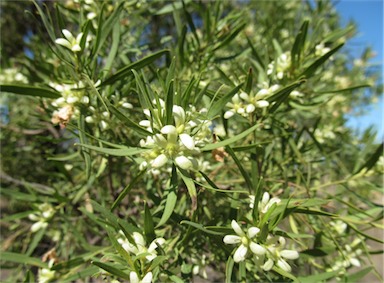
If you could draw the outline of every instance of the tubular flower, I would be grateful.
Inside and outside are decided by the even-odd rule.
[[[166,242],[164,238],[157,238],[151,242],[151,243],[147,249],[146,245],[146,242],[144,238],[141,234],[137,232],[133,232],[132,237],[135,243],[131,243],[128,239],[126,239],[122,231],[120,231],[120,233],[122,237],[118,238],[118,241],[126,251],[135,255],[138,256],[143,255],[141,254],[146,254],[145,258],[149,261],[151,261],[157,257],[157,253],[156,251],[157,247],[162,245]]]
[[[287,272],[291,272],[291,267],[286,260],[293,260],[299,258],[299,253],[294,250],[289,250],[283,249],[286,243],[284,238],[280,236],[268,236],[267,240],[264,246],[267,251],[265,255],[267,259],[262,266],[262,270],[268,271],[272,269],[275,264],[278,267]],[[261,259],[262,263],[264,260],[264,256]]]
[[[255,239],[257,235],[260,231],[260,229],[256,227],[250,227],[245,233],[241,228],[238,223],[234,220],[232,220],[231,225],[233,229],[237,235],[228,235],[224,237],[223,241],[227,244],[241,244],[236,250],[233,257],[235,262],[240,262],[245,260],[250,249],[253,254],[260,256],[264,255],[266,253],[266,249],[257,243],[256,243]]]
[[[75,38],[71,32],[66,29],[63,29],[62,32],[64,36],[64,38],[57,38],[54,42],[65,47],[73,51],[74,52],[80,52],[81,50],[80,44],[83,34],[84,33],[79,33]]]

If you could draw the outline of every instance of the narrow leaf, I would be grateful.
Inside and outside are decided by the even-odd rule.
[[[45,88],[36,87],[27,85],[13,85],[1,84],[0,87],[0,91],[3,92],[7,92],[16,94],[21,95],[26,95],[38,97],[53,98],[53,99],[58,98],[61,96],[58,92]]]

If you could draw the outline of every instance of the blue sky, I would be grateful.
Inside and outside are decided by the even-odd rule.
[[[347,48],[353,52],[352,54],[360,55],[363,51],[365,46],[370,46],[377,54],[377,56],[371,60],[371,62],[381,64],[382,78],[384,73],[383,64],[383,0],[369,0],[351,1],[343,0],[336,3],[336,8],[342,18],[342,26],[346,25],[351,19],[357,24],[358,32],[357,36],[347,44]],[[356,129],[361,132],[372,124],[378,132],[377,137],[378,141],[383,140],[384,134],[383,121],[384,103],[383,94],[378,102],[378,103],[369,107],[368,112],[366,115],[359,117],[351,117],[348,122],[349,126]]]

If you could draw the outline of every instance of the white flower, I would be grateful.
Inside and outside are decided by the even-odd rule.
[[[285,239],[280,236],[268,236],[267,240],[264,246],[267,252],[265,254],[267,260],[262,267],[263,270],[268,271],[273,268],[274,265],[278,266],[278,267],[287,272],[291,272],[291,266],[285,260],[293,260],[299,258],[299,253],[294,250],[287,250],[283,249],[285,245]]]
[[[331,49],[329,47],[325,47],[324,44],[325,43],[321,43],[315,46],[315,55],[320,57],[324,55],[330,51]]]
[[[153,278],[152,272],[148,272],[140,281],[138,274],[136,272],[132,271],[130,273],[130,283],[151,283],[152,281],[152,276]]]
[[[66,29],[63,29],[62,32],[65,38],[59,38],[55,40],[55,44],[56,43],[65,47],[66,47],[74,52],[78,52],[81,51],[80,43],[83,35],[83,33],[79,33],[76,37],[76,38],[73,36],[71,32]]]
[[[290,52],[287,52],[282,54],[277,58],[276,62],[274,61],[271,62],[268,66],[267,74],[270,75],[274,73],[278,79],[282,79],[284,77],[284,73],[288,70],[291,64],[291,59]]]
[[[245,233],[241,228],[238,223],[234,220],[232,220],[231,225],[233,229],[237,235],[226,235],[223,239],[224,243],[229,244],[241,244],[236,250],[233,257],[235,262],[240,262],[245,260],[249,249],[256,255],[264,255],[266,251],[265,248],[255,242],[254,239],[260,231],[260,229],[256,227],[250,227]]]
[[[270,198],[270,196],[268,192],[265,192],[263,195],[261,202],[259,204],[258,208],[261,213],[266,214],[268,210],[272,207],[273,204],[278,204],[282,201],[280,199],[276,197]]]
[[[258,207],[259,213],[266,214],[268,210],[272,207],[272,205],[276,203],[278,205],[281,201],[280,199],[276,197],[270,198],[270,196],[268,192],[265,192],[262,197],[261,201],[258,203]],[[254,195],[250,195],[249,198],[250,198],[250,202],[249,207],[252,208],[254,207],[255,197]]]
[[[146,242],[144,238],[141,234],[137,232],[133,232],[132,237],[134,241],[134,243],[129,242],[129,240],[125,238],[125,237],[122,231],[120,231],[120,233],[123,237],[124,238],[119,238],[118,241],[126,251],[135,255],[138,256],[142,254],[148,254],[144,257],[149,261],[151,261],[157,257],[157,253],[156,251],[157,247],[162,245],[166,242],[164,238],[157,238],[151,242],[151,243],[147,249],[146,244]]]
[[[45,204],[40,204],[38,207],[38,211],[34,213],[28,215],[28,218],[33,221],[35,221],[35,223],[31,226],[30,231],[35,232],[39,230],[47,227],[48,225],[47,220],[48,222],[53,215],[54,215],[55,211],[53,207],[49,204],[47,203],[43,203]]]
[[[52,282],[55,276],[55,270],[51,270],[52,265],[53,267],[54,260],[51,259],[48,266],[50,267],[48,268],[43,268],[38,270],[38,283],[45,283]]]
[[[340,235],[342,235],[345,231],[347,228],[348,227],[346,223],[340,220],[335,220],[337,221],[332,221],[329,223],[336,232]]]

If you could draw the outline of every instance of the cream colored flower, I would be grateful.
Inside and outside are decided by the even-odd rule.
[[[256,227],[250,227],[245,233],[236,221],[232,219],[231,225],[233,229],[237,235],[226,235],[223,239],[224,243],[229,244],[241,244],[236,250],[233,256],[235,262],[240,262],[245,260],[247,256],[249,249],[254,254],[259,256],[264,255],[266,251],[264,247],[255,242],[255,238],[260,231],[260,229]]]
[[[66,29],[63,29],[62,32],[64,36],[64,38],[57,38],[54,42],[65,47],[73,51],[74,52],[80,52],[81,50],[80,44],[83,34],[84,33],[79,33],[76,37],[76,38],[73,36],[71,32]]]

